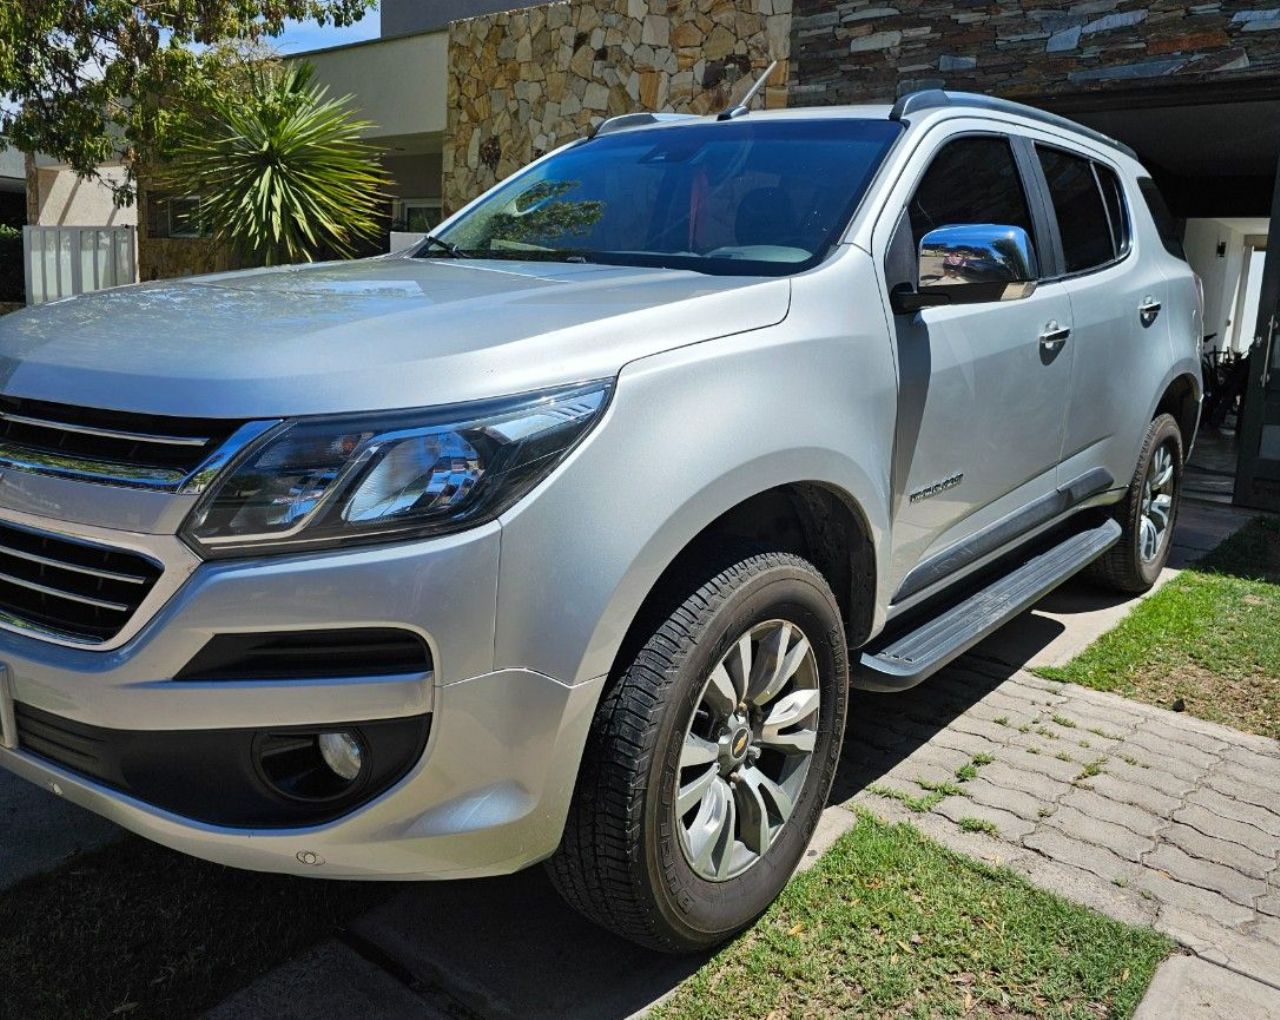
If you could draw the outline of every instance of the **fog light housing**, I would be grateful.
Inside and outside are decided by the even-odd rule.
[[[364,728],[322,729],[260,732],[254,741],[254,755],[259,773],[276,792],[291,800],[316,803],[342,799],[353,795],[366,785],[373,770],[373,762]]]
[[[329,769],[346,782],[354,782],[359,776],[364,766],[364,753],[362,745],[358,738],[350,732],[341,731],[321,733],[318,738],[318,745],[322,759]]]

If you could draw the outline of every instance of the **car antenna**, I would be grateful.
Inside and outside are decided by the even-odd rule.
[[[729,121],[748,114],[751,103],[764,87],[778,65],[778,61],[774,60],[760,77],[738,103],[726,109],[717,116],[717,121]]]

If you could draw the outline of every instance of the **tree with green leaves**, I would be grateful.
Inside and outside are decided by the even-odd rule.
[[[333,100],[315,81],[311,65],[261,61],[246,65],[243,92],[213,98],[202,121],[189,124],[176,144],[172,158],[156,170],[155,179],[162,188],[201,195],[201,223],[218,240],[230,244],[248,264],[277,265],[310,260],[326,250],[338,255],[352,255],[354,241],[376,235],[388,177],[377,158],[378,150],[359,139],[370,125],[353,117],[350,96]]]
[[[7,143],[25,151],[46,153],[85,177],[97,176],[101,166],[119,161],[124,165],[124,179],[113,183],[118,203],[133,201],[139,169],[164,160],[189,121],[220,100],[227,100],[239,86],[234,62],[226,61],[227,44],[249,48],[279,35],[290,18],[343,27],[357,21],[376,4],[374,0],[2,0],[0,14],[0,147]]]

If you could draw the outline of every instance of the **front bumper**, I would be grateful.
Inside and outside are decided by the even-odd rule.
[[[479,877],[513,872],[550,855],[559,842],[583,744],[603,679],[573,686],[524,670],[502,670],[438,689],[430,739],[421,763],[393,789],[356,812],[330,824],[302,829],[244,830],[197,823],[156,809],[22,751],[0,750],[0,766],[130,830],[179,851],[230,866],[314,877],[353,879],[413,879]]]
[[[429,737],[422,757],[390,788],[333,821],[306,827],[242,828],[207,823],[169,812],[23,747],[0,748],[0,766],[148,838],[195,856],[237,867],[331,878],[429,878],[481,876],[511,872],[550,855],[559,841],[581,753],[602,680],[571,684],[526,669],[498,669],[493,662],[500,527],[495,524],[461,534],[422,542],[309,555],[201,564],[190,570],[176,592],[123,645],[106,651],[69,647],[6,631],[0,634],[0,657],[13,703],[86,726],[125,731],[208,731],[325,725],[430,717]],[[413,631],[430,648],[431,672],[327,679],[178,681],[174,679],[215,634],[386,627]],[[121,543],[148,546],[172,539],[132,534]]]

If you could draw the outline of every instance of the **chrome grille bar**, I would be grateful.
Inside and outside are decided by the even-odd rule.
[[[126,535],[111,529],[70,525],[57,532],[47,531],[47,519],[5,508],[0,514],[0,639],[5,632],[23,634],[68,647],[102,649],[118,647],[137,633],[161,603],[173,595],[199,562],[180,539]]]
[[[10,556],[40,565],[101,579],[139,585],[147,584],[150,578],[84,566],[39,555],[9,547],[0,544],[0,556]]]
[[[6,412],[0,412],[0,418],[15,424],[100,438],[161,445],[200,448],[209,444],[212,437],[187,437],[157,434],[149,434],[84,425],[33,417]]]
[[[104,610],[125,613],[131,612],[134,607],[124,604],[107,601],[54,588],[5,573],[0,572],[0,583],[9,584],[48,596]]]

